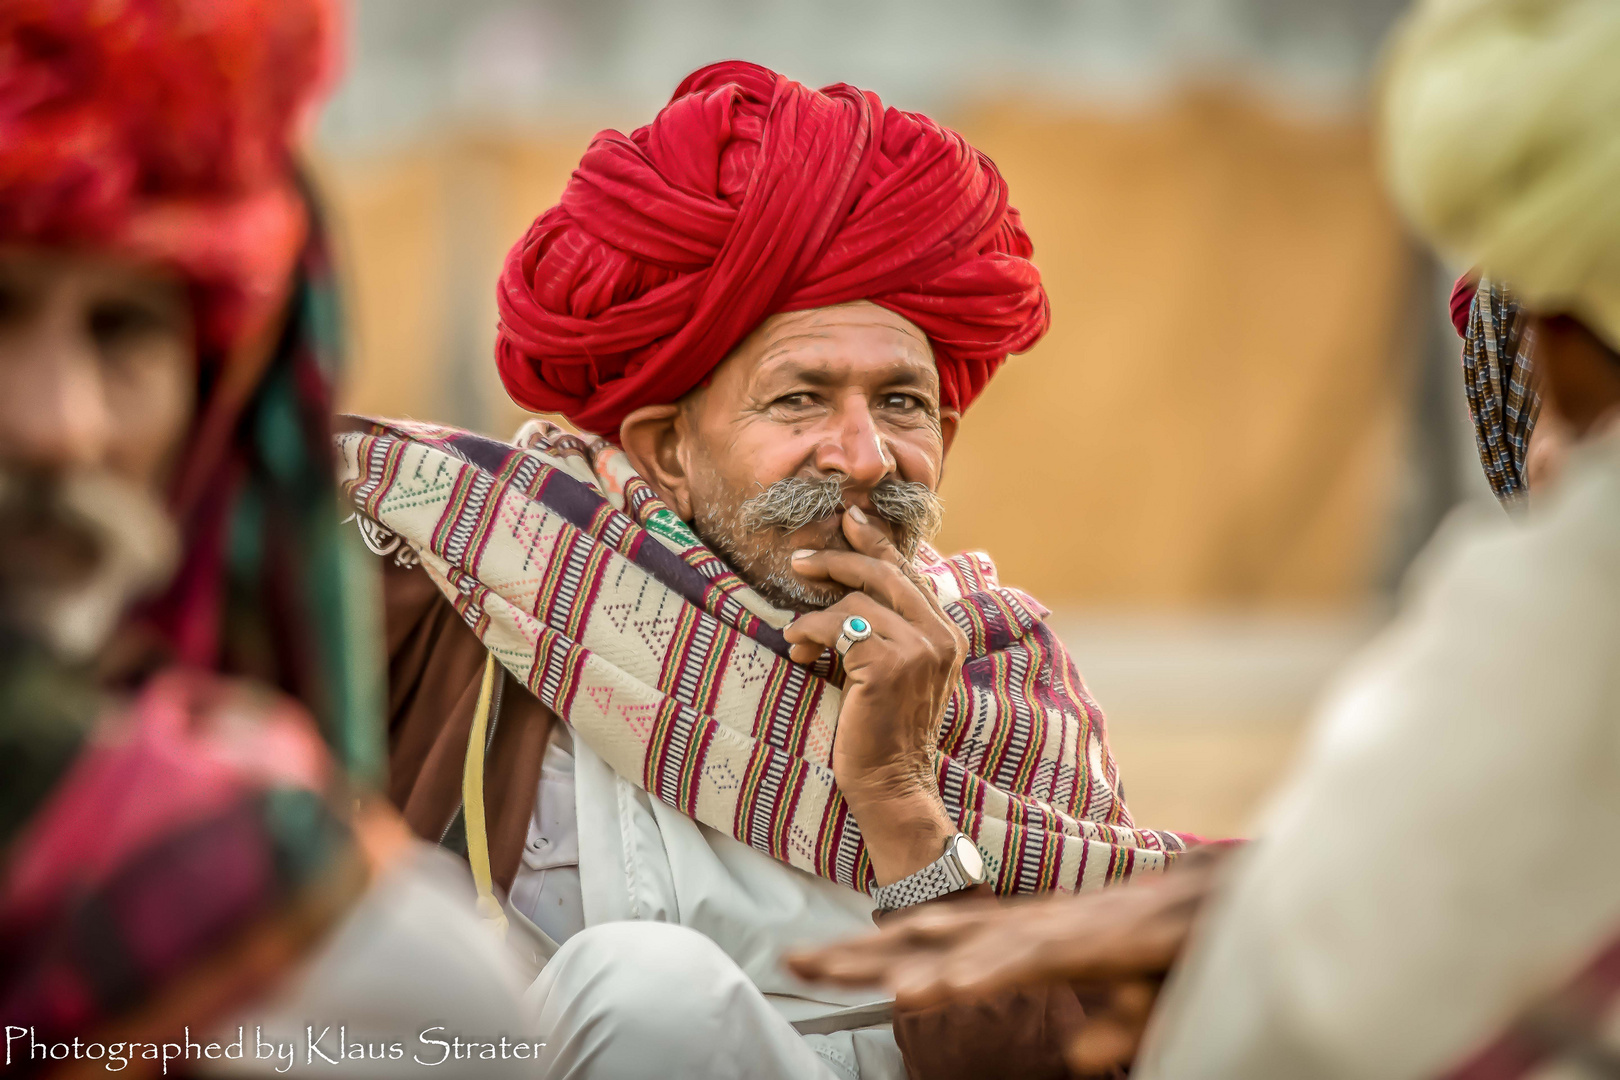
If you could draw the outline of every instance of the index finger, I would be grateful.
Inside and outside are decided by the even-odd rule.
[[[855,551],[899,567],[904,565],[905,560],[894,542],[888,537],[867,512],[856,506],[849,506],[845,511],[841,524],[845,536]]]
[[[859,552],[826,549],[793,552],[792,569],[801,576],[828,579],[866,594],[912,623],[922,620],[932,610],[917,585],[896,565]]]
[[[852,506],[846,512],[843,527],[845,535],[857,552],[891,563],[899,568],[902,574],[916,589],[933,611],[942,618],[948,619],[936,593],[866,512]]]

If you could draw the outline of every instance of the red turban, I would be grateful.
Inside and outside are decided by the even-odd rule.
[[[89,245],[159,262],[180,271],[197,289],[199,326],[205,346],[227,347],[274,311],[304,237],[306,211],[293,179],[289,147],[326,74],[332,70],[336,15],[331,0],[5,0],[0,5],[0,242]]]
[[[1028,349],[1049,326],[1049,306],[1027,236],[995,164],[955,133],[918,114],[885,108],[875,94],[840,84],[816,91],[754,64],[733,61],[707,66],[685,79],[654,122],[627,135],[612,130],[597,134],[557,205],[540,216],[508,255],[497,294],[501,322],[496,352],[502,379],[516,402],[533,411],[562,413],[582,429],[615,437],[622,418],[641,405],[673,402],[695,386],[767,316],[865,298],[919,325],[931,341],[947,406],[965,409],[1008,355]]]
[[[1459,277],[1454,284],[1449,301],[1449,309],[1452,323],[1459,337],[1466,338],[1469,324],[1472,304],[1478,288],[1478,278],[1476,272],[1470,271]]]

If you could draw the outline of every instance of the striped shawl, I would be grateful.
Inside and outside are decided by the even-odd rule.
[[[853,888],[870,889],[874,878],[858,828],[834,782],[830,761],[843,675],[831,653],[811,667],[791,662],[781,630],[793,616],[768,605],[666,508],[617,447],[539,423],[528,425],[516,446],[451,429],[392,421],[337,437],[344,486],[373,545],[407,544],[493,655],[621,776],[691,817],[775,857]],[[935,759],[940,790],[950,815],[979,843],[1000,893],[1078,890],[1163,868],[1187,843],[1177,834],[1135,829],[1125,806],[1099,711],[1035,600],[998,582],[989,559],[975,553],[944,559],[925,549],[915,567],[966,636],[970,651],[945,709]]]

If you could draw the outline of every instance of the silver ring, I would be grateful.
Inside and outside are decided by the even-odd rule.
[[[873,632],[870,622],[862,616],[850,615],[842,625],[840,635],[833,646],[840,657],[844,657],[852,646],[871,637]]]

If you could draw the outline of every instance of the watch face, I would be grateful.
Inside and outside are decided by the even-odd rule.
[[[975,844],[966,835],[959,835],[955,842],[954,853],[961,868],[971,881],[978,883],[985,879],[985,868],[983,859]]]

